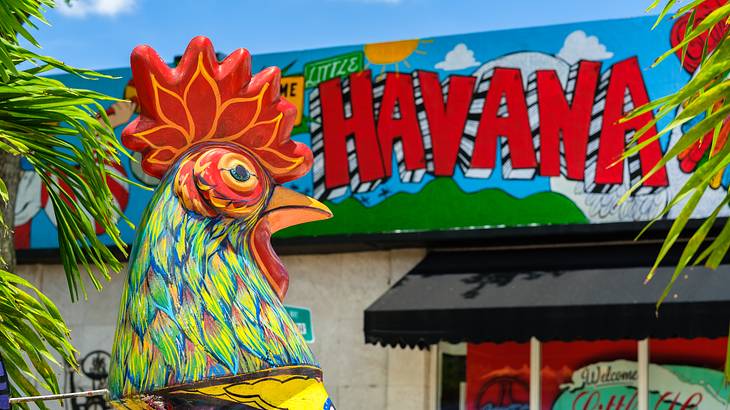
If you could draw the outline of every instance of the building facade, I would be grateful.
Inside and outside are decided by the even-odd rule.
[[[648,287],[641,284],[678,209],[673,207],[639,242],[631,241],[641,227],[663,210],[709,152],[708,144],[697,144],[652,173],[662,156],[692,124],[688,123],[652,140],[669,118],[655,124],[652,112],[619,122],[632,109],[671,92],[693,78],[703,46],[692,43],[683,63],[678,56],[648,70],[655,58],[682,40],[689,15],[651,30],[652,17],[460,35],[253,56],[253,72],[274,65],[282,68],[281,94],[299,108],[292,137],[311,146],[315,165],[308,176],[287,185],[327,203],[336,216],[331,220],[288,229],[273,240],[292,278],[286,303],[322,363],[327,389],[340,409],[528,409],[531,403],[544,409],[725,409],[728,394],[721,380],[728,320],[724,267],[716,272],[689,270],[669,296],[657,318],[654,306],[673,270],[665,265]],[[88,301],[70,304],[61,265],[54,264],[55,229],[52,209],[36,175],[29,167],[24,173],[17,207],[15,233],[22,273],[57,303],[73,330],[72,338],[83,360],[81,374],[64,374],[66,391],[103,386],[125,272],[113,277],[102,293],[90,292]],[[134,78],[125,68],[106,72],[122,79],[96,81],[95,89],[130,101],[111,104],[106,111],[118,133],[136,114]],[[136,223],[152,193],[116,180],[109,183],[118,206]],[[692,217],[709,216],[727,192],[730,173],[716,174]],[[157,181],[143,174],[137,163],[127,161],[109,169],[153,188]],[[649,130],[637,138],[647,146],[633,156],[621,157],[644,126]],[[69,85],[89,87],[81,78],[63,77]],[[132,241],[134,230],[122,226],[125,241]],[[710,51],[719,39],[714,32],[707,38]],[[665,264],[676,263],[679,254],[670,253]],[[718,210],[721,219],[729,216],[730,207]]]

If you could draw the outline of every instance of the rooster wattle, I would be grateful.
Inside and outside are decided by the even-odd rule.
[[[334,409],[322,383],[321,369],[281,302],[288,288],[288,274],[270,246],[271,233],[295,224],[329,218],[332,213],[320,202],[284,187],[280,184],[303,176],[311,168],[312,154],[308,147],[290,139],[296,109],[279,95],[280,70],[272,67],[252,76],[250,54],[241,48],[219,63],[209,39],[200,36],[192,40],[176,69],[169,68],[149,46],[136,47],[130,61],[141,113],[124,131],[121,139],[128,148],[142,153],[142,169],[161,180],[140,222],[129,260],[128,281],[122,296],[119,318],[113,347],[109,386],[112,402],[117,408],[142,409]]]

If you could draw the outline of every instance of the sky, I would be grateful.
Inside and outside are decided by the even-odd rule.
[[[210,37],[218,50],[227,52],[243,46],[254,54],[464,33],[638,16],[644,15],[650,0],[622,0],[600,1],[576,0],[516,0],[506,1],[484,0],[300,0],[73,0],[70,7],[61,0],[59,5],[47,13],[50,26],[40,25],[36,35],[43,48],[41,52],[80,67],[98,69],[126,67],[131,50],[138,44],[151,44],[165,60],[172,61],[175,55],[181,54],[190,39],[198,35]]]

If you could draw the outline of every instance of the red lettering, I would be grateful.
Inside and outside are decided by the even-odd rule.
[[[572,408],[572,410],[576,410],[578,403],[582,397],[586,395],[587,393],[586,391],[582,391],[577,395],[573,401]]]
[[[588,395],[586,400],[582,407],[582,410],[595,410],[599,408],[600,404],[600,393],[597,391],[592,391],[589,396],[587,391],[583,391],[577,395],[573,402],[572,406],[572,410],[577,410],[579,401],[585,396]]]
[[[637,405],[635,403],[637,399],[637,393],[635,392],[631,397],[629,401],[628,401],[626,405],[625,410],[634,410]]]
[[[626,145],[626,136],[627,132],[639,130],[653,119],[653,113],[649,112],[624,123],[617,122],[628,113],[624,109],[624,98],[627,90],[635,107],[640,106],[650,101],[641,73],[637,58],[633,57],[615,64],[612,68],[606,97],[597,163],[595,182],[599,184],[620,184],[623,180],[623,160],[619,161]],[[639,153],[642,174],[646,175],[661,160],[662,152],[658,139],[644,148]],[[644,186],[668,186],[666,168],[662,168],[645,181]],[[637,141],[642,142],[657,134],[656,127],[652,127]]]
[[[513,169],[527,169],[536,167],[536,157],[533,144],[522,81],[521,71],[517,69],[495,68],[485,102],[475,140],[471,164],[471,168],[484,169],[493,169],[495,165],[495,159],[498,137],[505,137],[508,143]],[[507,116],[499,116],[498,113],[503,97],[506,101],[507,111]]]
[[[680,395],[679,391],[678,393],[676,393],[674,398],[668,410],[672,410],[674,409],[676,404],[679,403]]]
[[[398,141],[402,144],[405,168],[412,171],[426,168],[425,146],[416,109],[412,76],[387,73],[379,117],[374,118],[371,71],[364,71],[350,76],[349,98],[343,96],[341,80],[336,78],[319,84],[324,152],[324,185],[330,189],[349,184],[352,171],[356,166],[360,182],[371,182],[391,175],[393,148]],[[579,64],[573,92],[569,102],[555,70],[543,70],[536,73],[540,135],[540,174],[544,176],[559,176],[562,162],[566,165],[565,176],[573,180],[583,180],[593,107],[602,63],[584,61]],[[493,169],[496,165],[496,157],[500,144],[509,148],[509,168],[516,170],[533,170],[538,166],[520,69],[496,68],[491,77],[476,133],[470,164],[471,169]],[[623,183],[625,165],[620,159],[626,147],[626,134],[638,131],[654,118],[651,111],[629,121],[618,123],[629,111],[625,101],[629,96],[634,107],[647,103],[649,99],[637,58],[630,58],[614,65],[611,69],[604,104],[596,168],[595,183],[599,185]],[[433,174],[437,176],[452,176],[458,159],[462,135],[469,113],[476,78],[471,76],[450,76],[448,94],[443,93],[438,73],[419,71],[415,75],[422,89],[423,107],[430,132],[433,157]],[[662,153],[659,141],[653,141],[638,153],[641,172],[645,176],[661,159]],[[668,186],[667,170],[662,168],[644,182],[646,186]],[[643,142],[656,135],[657,127],[653,127],[638,140]]]
[[[371,72],[367,70],[350,76],[351,116],[346,116],[340,79],[336,78],[319,84],[319,88],[322,111],[322,120],[325,166],[325,187],[332,188],[346,185],[350,182],[347,146],[347,138],[354,137],[360,179],[364,182],[372,181],[384,177],[384,171],[380,156],[373,112],[373,105]]]
[[[699,392],[695,392],[685,401],[680,410],[693,409],[699,408],[699,404],[701,403],[703,399],[703,395]]]
[[[608,403],[605,408],[605,410],[622,410],[623,404],[624,406],[625,397],[624,395],[620,395],[619,399],[618,397],[618,402],[616,402],[617,398],[617,395],[611,395],[611,396]]]
[[[669,392],[666,392],[662,394],[659,399],[656,403],[654,409],[654,410],[658,410],[660,405],[666,401],[671,395],[673,393]]]
[[[579,66],[572,102],[568,103],[563,88],[557,75],[554,70],[541,70],[536,73],[540,124],[540,174],[544,176],[558,176],[560,172],[560,137],[562,136],[564,155],[567,171],[566,177],[575,180],[584,180],[586,152],[590,127],[591,115],[598,81],[600,73],[601,63],[582,61]]]
[[[393,143],[399,138],[402,142],[406,169],[415,170],[425,168],[425,155],[423,142],[417,118],[412,81],[410,76],[396,73],[386,73],[385,87],[378,120],[377,131],[386,175],[391,176]],[[397,106],[400,114],[399,118],[394,118],[394,113]]]
[[[432,142],[434,170],[434,174],[438,176],[452,176],[457,158],[460,141],[467,117],[476,76],[462,76],[454,75],[449,77],[448,94],[444,97],[438,75],[432,72],[418,71],[417,75],[420,84]]]
[[[606,405],[605,410],[614,410],[614,406],[616,405],[616,396],[617,395],[613,394],[609,397],[608,403]]]

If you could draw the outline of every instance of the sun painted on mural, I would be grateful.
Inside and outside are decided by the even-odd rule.
[[[407,40],[366,44],[363,49],[367,62],[364,68],[370,68],[374,66],[381,66],[381,74],[391,67],[398,73],[401,63],[407,68],[411,68],[411,64],[408,61],[408,57],[414,54],[426,55],[426,51],[418,48],[421,45],[430,43],[434,40],[424,40],[415,39],[411,40]]]
[[[691,43],[683,65],[677,57],[651,69],[646,68],[670,46],[682,41],[689,15],[647,31],[651,17],[448,36],[261,55],[253,60],[255,71],[266,72],[268,66],[282,67],[282,78],[271,84],[293,107],[293,122],[277,116],[261,103],[274,89],[254,88],[226,103],[226,87],[212,82],[196,59],[188,88],[170,88],[161,80],[154,90],[167,107],[159,123],[128,140],[132,147],[158,135],[169,135],[170,143],[134,152],[139,163],[105,164],[109,172],[154,187],[171,162],[193,139],[207,137],[234,143],[240,133],[254,135],[248,152],[283,176],[276,182],[320,200],[337,213],[339,218],[294,227],[277,234],[281,237],[328,236],[333,242],[346,235],[578,224],[631,223],[651,220],[664,208],[702,162],[718,151],[730,130],[730,122],[720,130],[722,143],[710,148],[711,137],[700,141],[666,164],[621,205],[618,201],[694,123],[687,123],[648,145],[641,153],[619,161],[636,131],[653,118],[651,112],[627,122],[616,122],[633,108],[671,92],[691,79],[705,44],[711,52],[727,28],[724,24]],[[57,248],[52,208],[37,174],[26,168],[21,182],[24,194],[16,206],[16,242],[19,248]],[[139,79],[132,80],[128,69],[108,71],[123,80],[98,80],[99,91],[131,99],[106,109],[117,132],[139,114]],[[117,204],[131,221],[139,222],[151,194],[111,176],[108,182]],[[730,183],[730,172],[717,174],[692,216],[706,217],[723,197]],[[312,170],[298,163],[301,154],[271,138],[288,126],[293,139],[312,151]],[[236,123],[229,118],[247,107],[260,107],[260,111]],[[704,2],[696,19],[702,19],[722,2],[713,0]],[[205,100],[209,113],[187,107],[193,95]],[[122,225],[123,239],[132,243],[135,232]],[[71,85],[90,86],[70,77],[63,77]],[[210,121],[197,126],[199,115],[210,115]],[[663,218],[675,219],[679,209],[672,209]],[[720,216],[730,216],[730,207],[721,210]],[[643,139],[657,133],[653,127]]]

